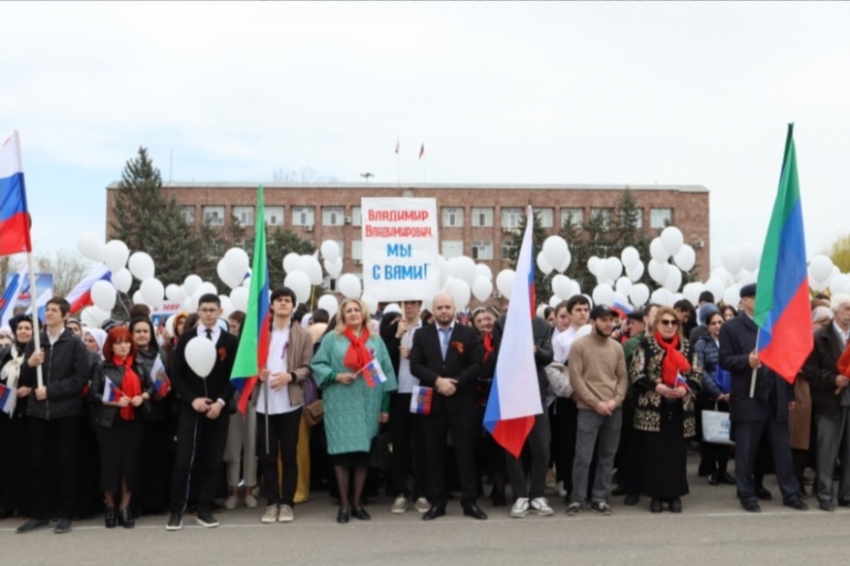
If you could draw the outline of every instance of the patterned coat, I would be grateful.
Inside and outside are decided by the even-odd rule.
[[[648,432],[660,432],[661,422],[661,407],[665,399],[654,389],[661,381],[661,365],[666,353],[653,337],[643,337],[635,353],[629,370],[630,380],[635,386],[638,396],[634,420],[635,429]],[[695,395],[701,387],[702,369],[697,358],[693,353],[689,341],[681,338],[679,349],[690,362],[692,367],[691,371],[684,376]],[[688,438],[696,435],[695,402],[691,395],[687,395],[680,400],[683,404],[683,437]]]
[[[332,331],[324,337],[311,363],[314,378],[318,387],[322,389],[323,415],[329,454],[342,454],[356,452],[369,452],[372,440],[378,433],[380,412],[388,412],[389,392],[397,390],[397,381],[389,355],[383,342],[377,334],[373,333],[365,344],[367,348],[374,351],[374,355],[388,379],[385,383],[370,388],[360,375],[348,386],[335,381],[337,373],[355,373],[342,364],[350,343],[345,336]]]

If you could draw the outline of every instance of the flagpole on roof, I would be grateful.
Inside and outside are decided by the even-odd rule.
[[[397,143],[395,149],[396,158],[397,164],[397,176],[398,186],[401,187],[400,178],[400,153],[399,155],[400,147],[400,140],[397,135]]]

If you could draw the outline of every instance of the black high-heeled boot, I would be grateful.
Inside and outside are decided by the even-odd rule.
[[[129,508],[124,508],[119,510],[121,522],[125,528],[130,529],[134,528],[135,524],[135,519],[134,515]]]
[[[117,523],[116,514],[116,509],[113,507],[107,507],[105,510],[105,527],[108,529],[115,528]]]

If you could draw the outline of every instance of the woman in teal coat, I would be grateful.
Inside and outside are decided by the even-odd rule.
[[[329,453],[333,462],[340,495],[340,506],[337,519],[338,523],[347,523],[351,515],[363,521],[371,518],[362,506],[362,494],[368,471],[370,447],[381,423],[387,422],[389,417],[389,392],[397,390],[397,382],[387,350],[381,338],[370,330],[368,309],[363,302],[355,299],[345,299],[340,306],[337,314],[338,322],[335,330],[325,336],[311,363],[316,384],[323,390],[324,423]],[[354,502],[348,502],[350,468],[354,468]],[[380,368],[380,372],[376,367],[366,368],[374,361]]]

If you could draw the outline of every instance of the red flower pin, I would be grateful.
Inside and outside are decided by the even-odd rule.
[[[226,348],[222,347],[218,349],[218,353],[220,361],[225,361],[226,357]]]
[[[452,347],[453,347],[461,354],[463,354],[464,350],[464,346],[462,342],[457,341],[453,341],[452,343]]]

